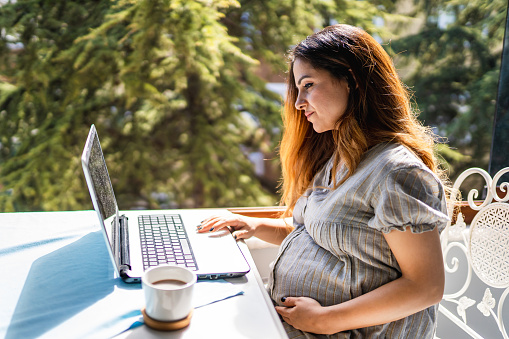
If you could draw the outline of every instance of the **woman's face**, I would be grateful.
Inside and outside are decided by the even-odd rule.
[[[295,105],[298,110],[302,110],[302,114],[306,116],[307,120],[313,124],[313,128],[318,134],[335,128],[336,123],[344,113],[348,104],[349,89],[347,81],[344,79],[339,80],[333,77],[328,71],[320,69],[313,68],[310,63],[298,58],[294,61],[293,68],[293,73],[296,86],[298,90],[298,96]]]

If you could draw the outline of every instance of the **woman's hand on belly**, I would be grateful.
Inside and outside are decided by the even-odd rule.
[[[302,331],[320,334],[328,334],[326,329],[327,327],[324,320],[324,316],[326,313],[326,308],[322,307],[319,302],[311,298],[305,297],[286,297],[281,300],[285,306],[276,306],[276,311],[281,315],[285,322]]]

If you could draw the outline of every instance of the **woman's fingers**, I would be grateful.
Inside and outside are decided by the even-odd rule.
[[[253,235],[247,230],[237,230],[232,233],[233,237],[237,240],[250,238]]]
[[[225,227],[229,227],[235,239],[246,239],[251,237],[255,234],[255,229],[252,224],[252,219],[238,215],[234,214],[230,216],[213,216],[203,221],[197,228],[198,233],[215,232],[225,228]]]
[[[207,219],[202,222],[201,225],[198,225],[197,229],[199,233],[214,232],[222,229],[229,226],[234,227],[238,226],[239,222],[238,218],[229,216],[214,216]]]
[[[213,217],[203,221],[198,227],[198,232],[201,233],[216,231],[223,227],[227,226],[224,219],[221,218],[223,217]]]

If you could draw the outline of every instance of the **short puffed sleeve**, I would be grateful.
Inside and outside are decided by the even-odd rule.
[[[445,227],[448,221],[446,201],[443,186],[438,178],[429,170],[419,166],[394,169],[381,179],[375,187],[372,195],[371,204],[375,214],[369,221],[367,225],[385,233],[395,230],[405,231],[408,226],[414,234],[433,230],[436,226],[441,232]]]

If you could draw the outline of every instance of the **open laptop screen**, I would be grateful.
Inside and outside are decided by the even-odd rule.
[[[99,141],[97,134],[95,134],[92,143],[90,155],[89,168],[90,173],[96,194],[99,208],[103,221],[115,215],[117,210],[116,202],[112,186],[105,162]]]
[[[104,158],[95,126],[92,125],[82,157],[82,162],[85,174],[91,179],[86,182],[94,187],[89,187],[90,194],[95,208],[99,215],[103,223],[107,236],[112,252],[116,254],[118,249],[114,244],[118,244],[117,239],[118,235],[116,231],[118,223],[118,208],[113,189]],[[118,256],[113,254],[115,263],[118,264]]]

